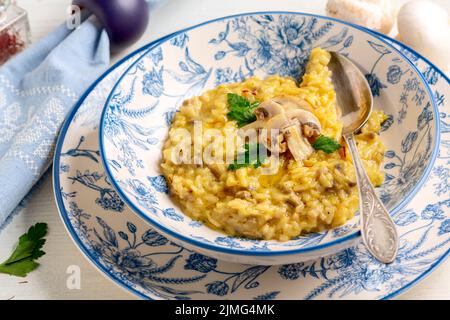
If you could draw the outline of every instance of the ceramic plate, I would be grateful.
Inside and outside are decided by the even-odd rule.
[[[186,216],[170,196],[160,166],[163,147],[173,115],[184,100],[224,83],[239,81],[254,75],[263,78],[274,73],[299,79],[311,49],[317,46],[346,55],[361,67],[372,88],[375,109],[382,109],[389,117],[382,125],[381,138],[388,151],[383,165],[386,176],[385,182],[376,190],[391,214],[397,214],[408,202],[426,180],[436,158],[439,145],[439,119],[437,107],[424,78],[411,62],[395,48],[377,36],[359,27],[325,17],[300,13],[278,12],[244,14],[222,18],[187,29],[158,45],[140,58],[118,81],[107,100],[100,122],[100,152],[106,172],[114,188],[129,207],[153,225],[159,232],[180,245],[229,262],[267,265],[305,261],[331,254],[351,246],[359,241],[359,214],[341,227],[303,235],[284,242],[269,240],[253,240],[228,236]]]
[[[152,229],[150,225],[127,208],[111,186],[100,163],[98,140],[98,124],[102,107],[111,89],[124,70],[132,64],[143,51],[136,53],[109,71],[87,91],[69,116],[62,129],[55,154],[53,175],[55,196],[61,217],[75,243],[93,264],[116,283],[141,297],[151,299],[382,299],[398,295],[428,274],[448,255],[450,243],[450,167],[450,91],[449,80],[437,69],[427,61],[401,45],[393,43],[417,65],[430,84],[440,108],[442,135],[439,155],[431,174],[419,193],[407,207],[395,214],[394,218],[399,230],[401,242],[398,258],[392,265],[378,264],[361,245],[315,261],[278,266],[253,266],[227,263],[189,251],[172,243]]]

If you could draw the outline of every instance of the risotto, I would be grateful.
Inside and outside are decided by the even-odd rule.
[[[170,187],[171,195],[187,215],[229,235],[257,239],[286,241],[305,233],[315,232],[339,226],[353,217],[358,208],[358,194],[352,161],[341,136],[342,126],[336,106],[336,97],[331,80],[331,74],[327,66],[330,58],[328,51],[316,48],[312,52],[299,86],[293,78],[274,76],[263,79],[252,77],[240,83],[223,84],[198,96],[185,101],[174,117],[163,151],[161,169]],[[252,164],[236,165],[225,162],[177,163],[172,156],[180,140],[177,129],[184,129],[194,135],[196,121],[201,121],[203,130],[214,129],[225,137],[229,136],[240,127],[244,126],[260,129],[269,123],[282,121],[280,141],[275,142],[279,155],[276,171],[272,174],[264,174],[264,169],[273,164],[271,158]],[[384,175],[380,168],[384,158],[385,148],[378,134],[386,116],[381,111],[374,111],[367,123],[356,137],[358,149],[369,177],[376,187],[382,184]],[[210,135],[203,135],[201,145],[196,147],[193,142],[189,147],[205,150],[216,138]],[[230,109],[231,102],[248,109],[243,112]],[[320,145],[334,140],[330,150]],[[217,139],[220,148],[226,148],[223,139]],[[279,113],[268,119],[275,109]],[[233,145],[238,145],[238,137]],[[284,125],[287,120],[290,126]]]

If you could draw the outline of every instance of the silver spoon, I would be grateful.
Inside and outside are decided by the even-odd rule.
[[[360,69],[347,58],[339,53],[334,52],[330,52],[331,56],[329,67],[332,72],[332,79],[335,89],[337,97],[337,103],[342,113],[343,129],[343,135],[350,150],[356,172],[357,182],[359,193],[359,199],[360,223],[362,238],[369,252],[378,260],[383,263],[390,263],[394,261],[396,257],[398,249],[398,237],[395,225],[388,212],[381,201],[376,194],[364,168],[356,146],[354,134],[362,128],[369,118],[373,107],[373,99],[369,84]]]

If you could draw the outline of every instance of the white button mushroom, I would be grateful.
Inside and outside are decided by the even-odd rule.
[[[300,128],[300,124],[297,119],[289,125],[281,129],[281,131],[286,139],[289,150],[296,161],[299,162],[307,158],[315,151],[309,142],[304,136]]]
[[[278,96],[263,102],[255,111],[257,120],[243,127],[241,132],[244,133],[251,129],[266,129],[266,137],[259,137],[267,149],[273,151],[275,147],[279,153],[283,153],[289,150],[295,160],[299,162],[310,156],[315,151],[307,138],[315,138],[320,135],[321,130],[321,126],[320,122],[312,112],[311,106],[305,101],[297,97],[289,96]],[[275,143],[271,143],[271,130],[279,128],[280,132]]]
[[[328,16],[356,24],[387,34],[390,32],[395,21],[395,10],[390,0],[328,0],[326,7],[326,12]]]
[[[431,1],[419,0],[406,3],[400,10],[398,14],[398,26],[399,34],[398,39],[419,52],[429,59],[434,63],[444,70],[450,71],[450,35],[449,16],[445,9]]]

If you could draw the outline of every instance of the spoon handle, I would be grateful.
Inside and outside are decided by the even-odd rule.
[[[383,263],[390,263],[394,261],[398,250],[398,237],[395,225],[388,212],[381,201],[376,194],[374,188],[371,183],[364,168],[358,152],[354,136],[353,134],[347,134],[344,137],[350,150],[352,157],[356,173],[359,196],[360,223],[361,227],[362,238],[369,252],[378,260]]]

